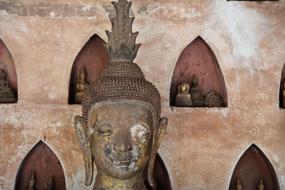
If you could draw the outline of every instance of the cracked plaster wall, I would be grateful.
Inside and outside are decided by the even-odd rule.
[[[279,109],[278,95],[282,68],[285,61],[285,1],[259,3],[255,2],[229,2],[225,0],[181,0],[177,1],[167,0],[134,0],[132,14],[136,16],[134,31],[139,30],[138,42],[143,44],[135,61],[140,65],[147,78],[157,86],[162,95],[162,113],[169,118],[168,132],[159,151],[168,168],[174,190],[196,190],[227,189],[236,163],[245,150],[254,143],[266,154],[276,171],[281,188],[285,190],[285,110]],[[67,104],[69,79],[73,61],[80,50],[89,38],[96,32],[106,41],[105,29],[110,29],[109,15],[113,14],[110,0],[0,0],[0,36],[12,54],[16,68],[18,84],[18,104],[0,105],[0,190],[13,189],[18,168],[24,157],[39,140],[44,140],[54,151],[63,165],[68,190],[92,189],[84,186],[84,168],[83,159],[73,130],[73,117],[81,112],[81,106]],[[216,55],[226,82],[228,97],[228,108],[193,108],[189,109],[169,107],[169,92],[172,75],[177,60],[184,47],[199,35],[211,46]]]

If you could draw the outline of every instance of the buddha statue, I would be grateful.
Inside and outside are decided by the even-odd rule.
[[[237,178],[236,183],[236,190],[242,190],[242,186],[241,182],[239,178]]]
[[[264,190],[265,189],[264,184],[264,180],[262,179],[260,179],[259,183],[258,190]]]
[[[83,93],[85,89],[86,81],[86,75],[83,67],[80,72],[78,78],[77,76],[76,86],[75,101],[75,103],[80,104],[81,104]]]
[[[189,91],[190,91],[190,85],[188,83],[184,82],[182,82],[182,83],[178,85],[178,92],[175,98],[175,106],[184,107],[188,107],[192,106],[192,100],[191,95]]]
[[[27,188],[26,186],[25,190],[36,190],[35,184],[36,186],[35,172],[33,172],[30,177],[28,183]]]
[[[5,68],[1,68],[3,69],[0,69],[0,103],[11,103],[16,102],[16,96],[12,89],[9,86],[7,74],[7,70]]]
[[[44,183],[45,190],[55,190],[55,185],[54,178],[53,177],[49,177],[47,182]]]
[[[146,190],[150,186],[152,190],[156,190],[156,185],[153,176],[153,171],[155,158],[162,139],[165,133],[167,124],[167,118],[161,116],[160,94],[154,85],[145,79],[141,70],[137,64],[133,63],[140,45],[135,43],[138,32],[132,33],[132,23],[134,19],[129,17],[129,12],[131,3],[126,0],[120,0],[117,2],[112,2],[116,10],[116,14],[115,18],[111,18],[112,26],[112,32],[106,32],[109,39],[107,47],[111,58],[110,62],[100,75],[97,81],[87,85],[82,100],[82,116],[76,116],[74,120],[75,129],[81,148],[84,157],[85,167],[85,185],[91,185],[93,180],[94,164],[97,168],[97,172],[94,185],[93,190]]]
[[[198,77],[199,76],[195,75],[194,74],[192,79],[190,93],[192,98],[192,102],[194,107],[203,107],[204,105],[204,98],[201,90],[198,85]]]
[[[205,97],[205,106],[208,107],[223,107],[224,105],[223,99],[216,91],[212,90],[213,91],[208,92]]]

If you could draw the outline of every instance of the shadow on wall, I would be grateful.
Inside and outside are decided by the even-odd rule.
[[[238,162],[234,170],[230,184],[229,190],[235,190],[239,189],[246,190],[251,190],[255,189],[278,190],[280,189],[277,177],[273,167],[270,162],[265,155],[257,146],[253,144],[249,147],[241,157]]]
[[[2,40],[0,38],[0,103],[16,103],[17,101],[17,79],[15,66],[13,61],[12,56],[8,49]]]
[[[170,91],[170,106],[187,107],[227,107],[227,96],[226,87],[223,75],[215,55],[209,45],[202,39],[203,38],[199,36],[189,44],[183,51],[178,59],[172,78],[171,86]],[[184,96],[182,95],[182,104],[178,96],[184,94]],[[187,93],[188,95],[188,101],[187,98]]]
[[[280,87],[279,96],[279,107],[281,108],[285,108],[285,64],[284,64],[281,75]]]
[[[105,69],[109,61],[109,57],[107,49],[106,44],[103,39],[96,34],[94,34],[87,42],[80,51],[77,56],[73,64],[70,78],[69,91],[69,104],[81,104],[81,98],[86,84],[90,84],[91,82],[95,82],[98,78],[103,69]]]
[[[19,170],[17,174],[15,186],[15,190],[28,190],[32,189],[43,190],[47,189],[58,190],[66,190],[65,179],[63,169],[60,162],[57,157],[51,149],[42,141],[38,142],[26,156],[20,165]]]

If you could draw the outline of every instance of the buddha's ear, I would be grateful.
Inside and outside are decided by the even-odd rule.
[[[79,116],[76,116],[74,119],[75,128],[76,134],[78,138],[82,152],[84,157],[85,171],[85,185],[89,186],[90,185],[91,185],[93,178],[93,162],[91,149],[89,137],[89,133],[88,131],[83,117]]]
[[[168,123],[168,119],[166,117],[162,117],[160,120],[159,126],[156,139],[156,144],[157,150],[160,145],[163,138],[166,133],[166,131]]]
[[[156,185],[154,181],[153,174],[154,165],[156,156],[157,155],[157,151],[159,147],[163,137],[165,135],[168,122],[168,119],[165,117],[164,117],[160,119],[160,122],[158,126],[158,129],[156,129],[155,139],[154,140],[151,154],[149,162],[148,167],[147,173],[148,181],[150,185],[153,189],[156,189]]]

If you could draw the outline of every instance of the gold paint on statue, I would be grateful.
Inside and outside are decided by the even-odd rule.
[[[192,106],[192,100],[191,95],[189,91],[190,91],[190,85],[188,83],[184,82],[182,82],[182,83],[178,85],[178,92],[175,98],[175,106],[188,107]]]
[[[97,172],[94,190],[147,190],[145,183],[145,178],[147,178],[149,185],[155,190],[155,183],[153,177],[153,169],[156,154],[166,130],[167,122],[167,118],[161,118],[160,94],[154,85],[146,80],[140,68],[133,61],[141,44],[135,44],[135,40],[138,34],[132,32],[132,25],[134,18],[129,18],[129,12],[131,3],[125,0],[120,0],[117,2],[112,2],[116,10],[116,18],[111,18],[112,26],[112,32],[107,32],[109,40],[108,49],[110,54],[111,60],[107,67],[102,73],[97,81],[87,85],[82,101],[82,116],[75,116],[75,129],[80,143],[84,158],[86,175],[85,182],[86,185],[91,185],[93,178],[94,162],[97,168]]]

